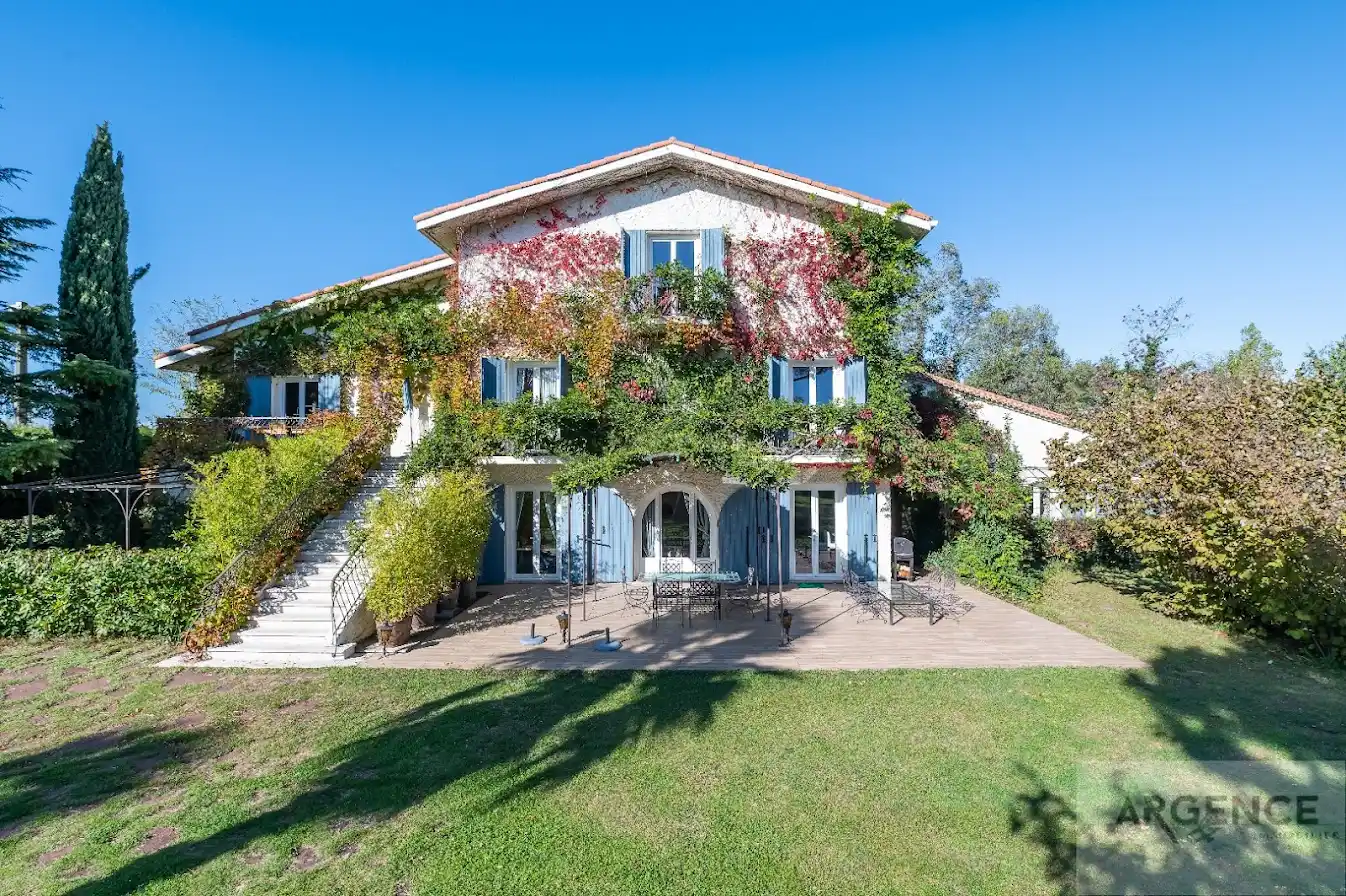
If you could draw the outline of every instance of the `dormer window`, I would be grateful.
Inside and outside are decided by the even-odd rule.
[[[506,399],[511,401],[526,398],[538,403],[558,398],[560,394],[560,371],[557,363],[547,363],[531,361],[510,362],[508,381],[510,392]]]
[[[665,264],[675,263],[694,271],[698,270],[700,238],[698,234],[655,234],[650,236],[650,258],[653,269]]]

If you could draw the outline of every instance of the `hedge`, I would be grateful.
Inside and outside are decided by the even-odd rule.
[[[63,543],[65,538],[65,530],[56,516],[34,516],[32,523],[32,547],[37,548],[57,547]],[[28,546],[28,526],[26,518],[0,520],[0,550],[21,549]]]
[[[115,546],[98,546],[80,550],[57,549],[0,551],[0,637],[51,638],[69,636],[127,636],[170,639],[179,637],[194,620],[205,575],[192,552],[183,548],[125,551]]]

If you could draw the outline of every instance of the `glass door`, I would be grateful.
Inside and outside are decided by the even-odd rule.
[[[547,489],[521,489],[514,492],[513,535],[513,565],[512,576],[518,578],[553,578],[558,575],[557,506],[555,494]]]
[[[830,577],[838,574],[839,535],[838,530],[838,490],[830,488],[798,489],[793,492],[792,508],[793,574],[798,578]]]
[[[649,503],[642,517],[640,537],[645,576],[663,571],[664,560],[672,560],[678,571],[692,571],[695,567],[695,560],[708,561],[713,559],[715,535],[708,509],[705,504],[687,491],[666,491]]]

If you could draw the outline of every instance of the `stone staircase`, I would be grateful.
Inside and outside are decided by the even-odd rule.
[[[349,557],[347,526],[361,516],[366,505],[386,487],[395,483],[406,457],[389,457],[367,474],[359,489],[341,511],[320,523],[302,546],[293,570],[262,590],[258,609],[247,626],[235,634],[229,644],[209,650],[211,659],[239,665],[322,665],[346,659],[355,651],[359,638],[373,632],[372,621],[363,609],[337,633],[333,633],[332,581]]]

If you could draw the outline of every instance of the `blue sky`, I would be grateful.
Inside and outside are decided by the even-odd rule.
[[[63,220],[94,124],[109,119],[115,145],[126,153],[132,263],[154,265],[136,294],[142,332],[183,297],[221,296],[228,305],[251,306],[399,264],[437,251],[411,225],[414,212],[670,136],[888,199],[906,201],[941,220],[932,240],[959,244],[968,273],[999,280],[1006,304],[1043,304],[1057,317],[1065,349],[1079,358],[1118,352],[1126,340],[1119,319],[1130,308],[1184,296],[1194,324],[1179,349],[1192,356],[1228,349],[1253,321],[1296,363],[1304,350],[1346,336],[1346,256],[1341,208],[1346,207],[1346,3],[1112,2],[775,5],[769,18],[732,4],[642,4],[603,9],[583,4],[462,4],[254,2],[215,4],[9,0],[0,40],[0,163],[33,171],[25,192],[6,197],[21,213]],[[20,283],[0,286],[0,301],[54,301],[58,254],[52,251]],[[59,247],[59,226],[44,241]]]

